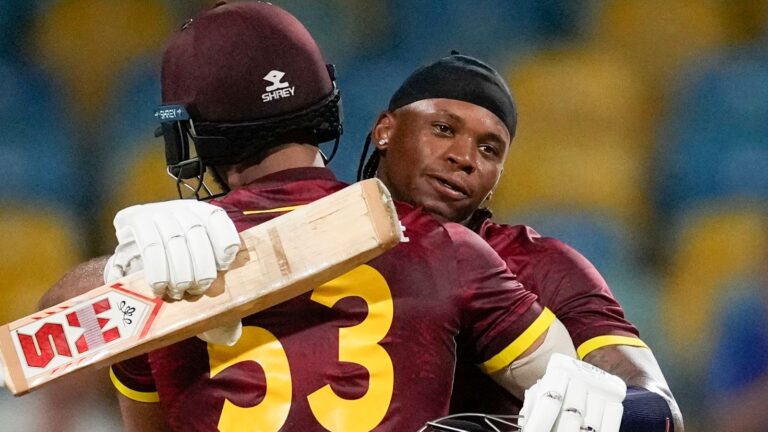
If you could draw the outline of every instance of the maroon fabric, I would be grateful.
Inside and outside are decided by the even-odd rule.
[[[250,1],[218,5],[192,19],[173,36],[163,56],[162,71],[162,101],[166,104],[184,104],[193,119],[211,122],[249,122],[297,112],[313,105],[332,93],[333,84],[320,50],[306,28],[293,16],[279,7],[263,2]],[[288,84],[286,97],[262,99],[272,82],[264,79],[272,70],[285,74],[279,82]],[[233,40],[244,41],[234,45]]]
[[[541,314],[534,295],[524,289],[508,272],[504,263],[482,239],[462,226],[441,223],[423,211],[398,203],[398,211],[410,240],[367,264],[382,276],[391,293],[393,315],[388,329],[378,344],[391,361],[394,379],[391,399],[381,401],[384,415],[374,430],[418,430],[426,421],[445,415],[448,411],[456,354],[456,340],[461,332],[462,348],[476,361],[485,361],[517,338]],[[369,383],[383,378],[355,361],[339,361],[340,349],[357,343],[342,339],[341,333],[369,319],[378,320],[387,314],[373,311],[362,297],[352,295],[343,297],[331,307],[321,304],[309,293],[244,319],[245,331],[257,327],[268,330],[280,343],[289,363],[292,394],[289,413],[281,431],[323,431],[307,397],[328,384],[338,397],[357,400],[369,391]],[[240,362],[211,377],[209,346],[195,338],[150,353],[149,358],[153,377],[169,423],[178,430],[216,430],[226,398],[238,407],[254,407],[263,401],[268,388],[263,367],[253,360]],[[317,168],[285,171],[266,177],[215,202],[227,210],[240,230],[281,214],[277,212],[244,215],[243,210],[271,209],[310,202],[346,185],[334,180],[329,171]],[[334,287],[357,282],[350,278],[353,272],[326,285]],[[367,353],[368,341],[355,348]],[[368,362],[368,357],[362,357],[360,363]]]
[[[576,347],[594,337],[608,335],[639,337],[639,331],[625,319],[623,310],[600,274],[591,263],[574,249],[556,239],[543,237],[530,227],[522,225],[502,225],[486,220],[478,232],[504,260],[511,271],[524,286],[539,297],[539,303],[553,311],[568,330]],[[451,412],[518,413],[522,403],[486,376],[475,367],[468,354],[460,355],[456,378],[456,385],[451,404]]]
[[[576,347],[594,337],[604,335],[614,335],[638,337],[639,333],[635,326],[625,319],[624,312],[605,281],[596,268],[584,257],[574,249],[554,238],[543,237],[532,228],[522,225],[501,225],[486,221],[478,232],[506,262],[509,268],[526,288],[539,296],[539,302],[552,310],[568,329]]]

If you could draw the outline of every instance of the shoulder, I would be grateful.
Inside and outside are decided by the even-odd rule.
[[[550,265],[554,264],[571,267],[593,269],[594,267],[581,253],[566,243],[556,238],[544,236],[528,225],[517,225],[499,224],[487,219],[478,231],[479,235],[498,253],[505,259],[526,258],[532,261],[533,265]]]

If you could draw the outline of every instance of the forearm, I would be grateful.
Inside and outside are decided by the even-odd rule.
[[[170,430],[162,414],[162,411],[159,403],[146,403],[134,401],[118,393],[118,399],[120,408],[124,431],[129,432],[165,432]]]
[[[107,261],[109,256],[104,256],[95,258],[80,264],[71,270],[66,274],[47,291],[38,302],[38,310],[50,307],[104,284],[103,273]]]
[[[545,374],[548,362],[553,353],[560,353],[575,358],[576,354],[572,341],[565,327],[559,320],[555,320],[546,332],[534,341],[528,349],[521,354],[519,358],[515,360],[505,367],[489,375],[491,378],[520,400],[524,399],[525,390],[531,387]]]
[[[684,432],[684,427],[682,415],[669,387],[657,362],[650,349],[644,348],[618,345],[600,348],[587,355],[583,360],[623,379],[628,386],[639,387],[654,393],[658,395],[666,401],[670,411],[675,432]]]

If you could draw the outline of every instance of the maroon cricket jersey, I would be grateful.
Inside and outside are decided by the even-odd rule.
[[[360,267],[304,295],[243,319],[245,333],[234,347],[208,344],[195,337],[112,367],[112,377],[119,391],[129,397],[147,402],[158,398],[169,424],[176,430],[213,430],[296,431],[341,430],[413,431],[448,412],[456,361],[458,334],[468,359],[491,372],[515,359],[509,355],[525,350],[528,338],[519,338],[526,329],[543,335],[555,316],[535,303],[536,296],[527,290],[508,272],[505,264],[478,235],[459,225],[440,222],[421,210],[401,203],[396,206],[409,241]],[[217,201],[242,230],[345,187],[325,168],[303,168],[274,173]]]
[[[647,346],[639,339],[639,331],[626,319],[622,308],[611,292],[606,282],[593,265],[577,251],[557,239],[544,237],[528,226],[495,224],[489,219],[483,223],[478,232],[507,264],[510,270],[525,287],[539,297],[539,304],[553,311],[568,330],[580,358],[600,347],[611,345]],[[507,392],[460,355],[455,388],[451,404],[451,412],[518,413],[522,403]]]

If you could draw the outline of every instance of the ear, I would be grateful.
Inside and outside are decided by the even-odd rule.
[[[382,112],[377,119],[372,130],[371,139],[378,150],[382,151],[387,149],[389,145],[389,139],[396,124],[396,120],[394,114],[390,112]]]
[[[488,206],[488,205],[500,182],[503,175],[504,170],[503,166],[501,169],[494,185],[486,196],[481,203],[481,206]]]

